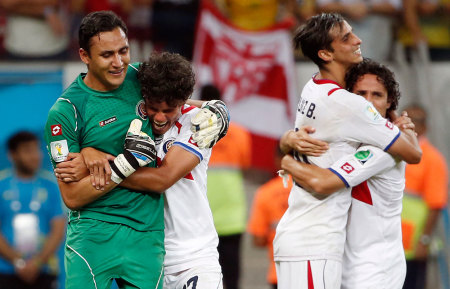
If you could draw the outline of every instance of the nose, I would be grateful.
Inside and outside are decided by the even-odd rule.
[[[357,35],[353,33],[355,39],[353,40],[355,40],[355,44],[358,45],[359,45],[363,42],[362,41]]]
[[[119,54],[115,54],[113,61],[113,66],[117,67],[121,67],[123,65],[122,56]]]
[[[160,123],[165,122],[166,118],[164,113],[160,112],[158,112],[154,115],[153,119],[155,119],[153,120]]]

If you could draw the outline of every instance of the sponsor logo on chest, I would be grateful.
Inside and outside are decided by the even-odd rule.
[[[114,116],[112,117],[111,117],[105,120],[100,121],[99,123],[100,127],[103,127],[116,121],[118,119],[116,118],[118,117]]]

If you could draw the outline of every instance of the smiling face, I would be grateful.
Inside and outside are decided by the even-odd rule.
[[[360,46],[362,42],[352,31],[352,27],[345,21],[342,23],[342,27],[336,26],[331,29],[330,34],[334,39],[331,45],[334,51],[332,52],[328,51],[333,61],[340,63],[348,67],[354,64],[360,63],[363,59],[361,52]]]
[[[98,91],[110,91],[119,87],[124,81],[130,60],[128,40],[124,32],[118,27],[111,31],[102,32],[94,36],[90,39],[90,49],[89,53],[81,48],[79,53],[82,60],[88,67],[88,71],[84,81],[87,86]]]
[[[377,76],[373,74],[365,74],[358,79],[353,88],[352,92],[359,95],[363,96],[367,101],[371,102],[382,116],[386,118],[386,113],[391,104],[388,100],[388,93],[384,85],[379,81]]]
[[[167,132],[175,123],[181,115],[181,108],[184,103],[178,104],[180,105],[170,106],[165,102],[154,102],[146,100],[146,109],[150,122],[152,126],[153,132],[156,135],[161,135]]]

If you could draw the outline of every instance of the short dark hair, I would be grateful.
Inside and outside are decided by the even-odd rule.
[[[385,66],[379,63],[367,58],[366,57],[363,61],[351,67],[347,72],[345,77],[345,81],[347,90],[352,91],[357,81],[363,76],[367,74],[372,74],[377,76],[377,78],[383,85],[386,89],[388,94],[388,101],[392,103],[386,112],[386,116],[388,116],[389,112],[393,111],[397,109],[400,96],[399,85],[395,78],[394,73],[389,69]]]
[[[35,134],[28,131],[19,131],[11,136],[7,141],[7,145],[9,153],[10,152],[15,152],[22,143],[25,143],[33,141],[38,141],[38,137]]]
[[[152,53],[148,61],[142,63],[138,72],[138,78],[141,85],[141,92],[143,97],[150,102],[165,102],[170,106],[175,106],[187,100],[190,96],[192,94],[195,82],[195,75],[192,68],[191,63],[179,54],[166,52],[160,53]]]
[[[102,32],[107,32],[112,31],[116,28],[119,27],[125,34],[128,38],[128,30],[123,20],[112,11],[97,11],[88,14],[83,18],[79,28],[78,34],[79,38],[79,47],[90,53],[90,42],[91,38],[97,35]]]
[[[334,39],[330,33],[331,29],[337,26],[342,29],[345,19],[340,14],[334,13],[323,13],[312,17],[296,31],[293,41],[296,49],[301,48],[303,55],[309,58],[321,69],[326,62],[318,56],[318,51],[324,49],[333,52],[334,50],[331,45]]]
[[[206,101],[215,100],[221,100],[221,94],[219,90],[215,85],[211,84],[207,84],[201,87],[200,96],[200,100]]]

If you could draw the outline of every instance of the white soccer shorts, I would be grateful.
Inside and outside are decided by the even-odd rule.
[[[278,289],[340,289],[342,273],[342,263],[334,260],[310,260],[306,261],[276,261],[276,268],[278,280]]]
[[[222,274],[220,266],[206,266],[197,266],[184,271],[171,274],[166,274],[164,277],[164,281],[163,288],[166,289],[223,289]]]

